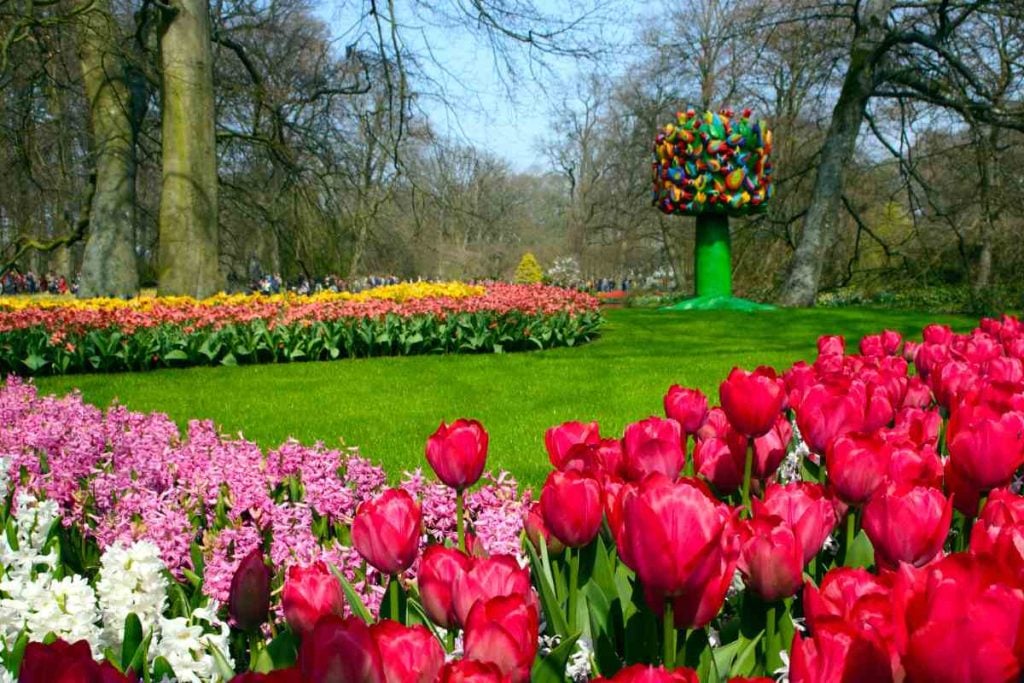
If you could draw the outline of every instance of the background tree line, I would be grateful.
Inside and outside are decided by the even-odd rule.
[[[205,294],[246,281],[259,269],[290,278],[391,272],[406,277],[508,277],[528,249],[546,265],[571,256],[586,279],[670,272],[682,290],[691,287],[692,219],[662,216],[650,207],[650,144],[655,130],[683,107],[751,107],[774,128],[777,197],[765,213],[733,223],[735,281],[740,292],[793,305],[812,304],[819,291],[948,285],[964,287],[980,300],[1017,289],[1024,260],[1020,164],[1024,159],[1024,2],[974,0],[778,0],[757,4],[726,0],[695,0],[635,20],[628,60],[611,63],[602,31],[633,7],[599,2],[562,16],[542,11],[526,0],[368,1],[345,6],[344,20],[327,24],[306,0],[0,0],[0,267],[81,273],[81,294],[129,294],[150,283],[169,293]],[[458,30],[485,48],[510,90],[565,59],[575,60],[577,75],[548,90],[549,134],[537,151],[545,163],[521,172],[487,149],[441,134],[426,113],[426,102],[460,105],[434,74],[445,67],[423,35]]]

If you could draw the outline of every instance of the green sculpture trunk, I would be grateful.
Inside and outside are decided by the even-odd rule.
[[[701,214],[696,217],[696,243],[694,255],[695,288],[697,297],[732,297],[731,275],[731,248],[728,216],[724,214]]]

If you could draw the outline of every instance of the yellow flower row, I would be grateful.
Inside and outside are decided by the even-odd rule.
[[[143,311],[149,310],[154,304],[173,307],[204,306],[236,306],[251,303],[326,303],[344,301],[388,300],[398,302],[423,298],[444,297],[457,299],[484,295],[486,287],[458,282],[415,282],[381,286],[356,293],[326,291],[306,296],[288,293],[267,296],[256,294],[219,294],[202,300],[181,296],[160,297],[144,294],[131,299],[106,298],[78,299],[68,296],[0,296],[0,310],[16,311],[28,308],[66,308],[90,310],[103,310],[127,308]]]

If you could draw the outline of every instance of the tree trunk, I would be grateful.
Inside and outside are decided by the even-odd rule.
[[[162,74],[162,182],[159,218],[159,290],[161,294],[209,296],[223,289],[219,260],[218,198],[210,21],[207,0],[171,0],[172,9],[166,12],[161,28],[160,47]]]
[[[972,286],[975,297],[983,294],[990,287],[993,264],[992,238],[995,233],[1001,212],[999,190],[998,129],[990,126],[982,127],[975,125],[974,135],[979,173],[979,192],[983,215],[979,224],[979,236],[980,248],[975,276]]]
[[[875,84],[875,76],[880,57],[878,47],[885,35],[885,20],[893,0],[867,0],[851,44],[850,60],[839,97],[833,111],[830,126],[825,139],[815,183],[800,239],[781,296],[781,304],[789,306],[813,306],[819,289],[826,246],[833,241],[846,166],[852,158],[865,110]]]
[[[110,11],[109,0],[95,0],[92,9],[78,16],[79,54],[84,84],[89,106],[92,149],[96,174],[96,182],[89,213],[89,231],[84,251],[79,292],[80,297],[109,296],[130,296],[137,293],[139,284],[134,242],[135,196],[135,134],[131,117],[131,95],[126,79],[125,65],[119,51],[122,38]]]

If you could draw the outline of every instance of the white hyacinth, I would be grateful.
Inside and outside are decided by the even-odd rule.
[[[154,632],[159,626],[159,620],[166,606],[167,581],[165,577],[165,565],[161,559],[159,549],[149,541],[139,541],[126,548],[119,543],[110,546],[102,555],[100,574],[96,587],[104,627],[105,643],[116,648],[121,646],[125,620],[131,612],[139,618],[144,633]]]
[[[23,583],[31,580],[36,572],[41,567],[47,572],[52,571],[58,559],[56,549],[51,548],[47,552],[43,551],[52,526],[57,520],[59,511],[56,502],[48,500],[40,501],[30,493],[22,491],[17,495],[15,519],[15,542],[13,546],[6,533],[0,536],[0,567],[6,580]]]
[[[4,501],[10,493],[11,481],[9,474],[9,463],[7,458],[0,457],[0,501]],[[0,683],[3,681],[2,674],[2,668],[0,668]]]
[[[69,642],[86,639],[96,654],[102,650],[102,631],[97,625],[99,618],[94,590],[82,576],[74,575],[54,581],[48,576],[39,578],[26,585],[22,595],[29,608],[24,620],[32,641],[42,640],[49,632]]]
[[[17,683],[14,675],[9,672],[4,668],[0,665],[0,683]]]
[[[233,669],[233,662],[229,653],[229,627],[215,617],[215,604],[206,609],[195,609],[190,618],[179,617],[171,619],[161,618],[159,630],[160,635],[151,652],[153,657],[163,656],[167,660],[180,683],[216,683],[224,680],[220,674],[213,652],[218,651]]]

